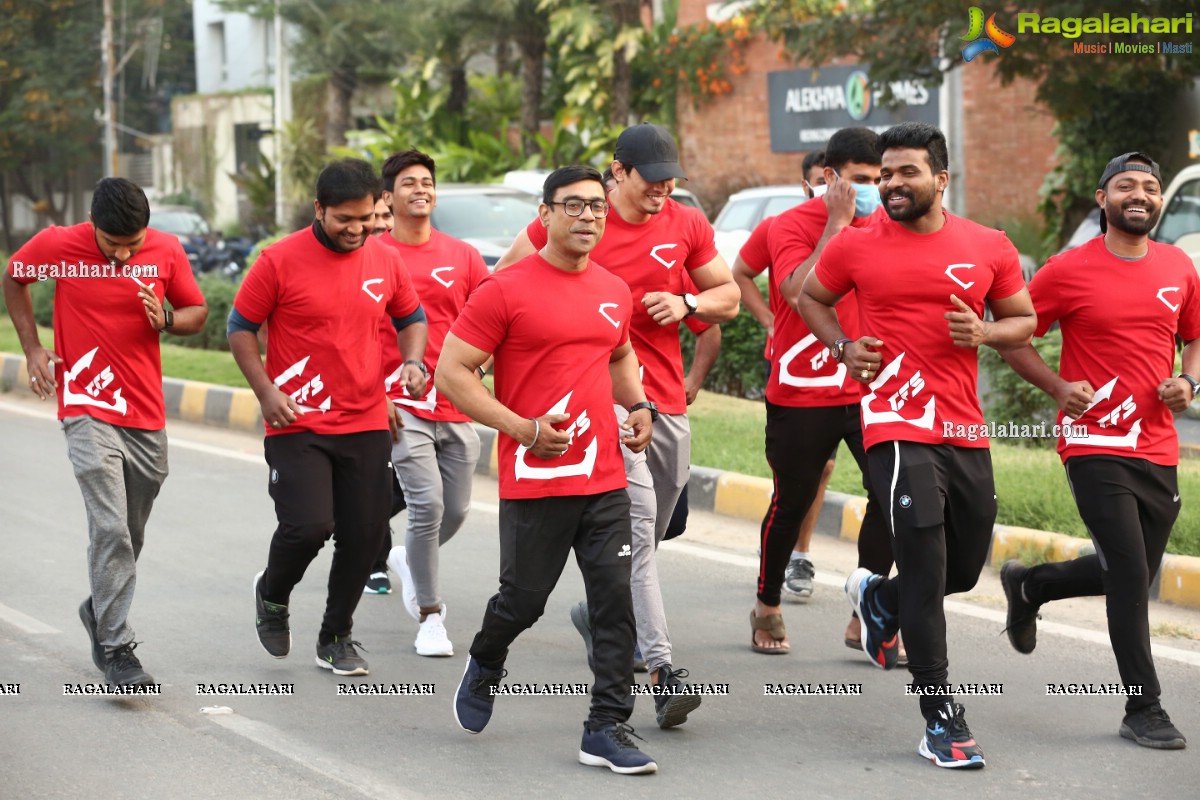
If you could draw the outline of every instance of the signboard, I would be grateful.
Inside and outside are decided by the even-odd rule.
[[[927,88],[921,80],[896,81],[891,84],[892,91],[901,104],[893,109],[876,103],[876,91],[868,82],[866,68],[858,66],[828,66],[816,71],[809,69],[768,72],[768,101],[772,152],[812,151],[823,148],[833,133],[843,127],[862,126],[880,132],[900,122],[921,121],[936,125],[939,121],[938,91]]]

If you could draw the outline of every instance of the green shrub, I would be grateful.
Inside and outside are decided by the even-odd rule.
[[[1051,429],[1056,420],[1058,409],[1057,403],[1048,395],[1022,378],[1010,368],[997,351],[989,347],[980,347],[980,365],[986,387],[983,396],[985,416],[989,421],[1022,425],[1044,423],[1047,429]],[[1055,329],[1043,337],[1033,339],[1034,347],[1051,369],[1057,372],[1061,353],[1061,332]],[[1028,446],[1054,447],[1057,441],[1052,437],[1040,438],[1017,438],[1013,442]]]
[[[237,289],[237,285],[218,275],[209,274],[201,276],[198,280],[199,287],[206,300],[209,310],[204,329],[194,336],[174,336],[170,334],[163,334],[162,342],[190,348],[225,351],[229,349],[226,335],[227,321]]]
[[[53,307],[55,291],[53,281],[38,281],[29,285],[34,317],[37,324],[47,327],[53,327]]]

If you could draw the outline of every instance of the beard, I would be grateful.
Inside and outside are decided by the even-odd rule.
[[[905,222],[917,219],[927,214],[932,208],[936,194],[932,186],[928,192],[918,195],[908,189],[902,189],[894,191],[888,190],[887,195],[897,194],[908,199],[909,203],[906,207],[898,209],[894,208],[885,199],[884,204],[886,212],[893,221]]]
[[[1161,206],[1152,210],[1143,203],[1142,207],[1147,207],[1148,212],[1145,217],[1129,219],[1124,212],[1128,207],[1140,205],[1135,203],[1127,203],[1118,208],[1106,202],[1104,212],[1108,225],[1125,233],[1135,236],[1147,236],[1157,223],[1163,210]]]

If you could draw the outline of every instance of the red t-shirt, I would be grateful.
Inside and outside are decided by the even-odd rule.
[[[53,226],[40,232],[13,255],[8,270],[18,282],[28,284],[38,279],[27,271],[32,267],[55,268],[56,281],[54,307],[54,350],[65,362],[58,373],[58,419],[86,415],[117,426],[147,430],[161,430],[165,425],[159,333],[149,324],[136,281],[127,275],[140,274],[139,280],[176,309],[205,304],[178,237],[148,228],[143,246],[123,271],[100,252],[91,222],[68,227]]]
[[[629,339],[632,297],[626,284],[593,262],[583,272],[573,273],[556,268],[535,253],[482,281],[450,331],[466,343],[495,356],[494,385],[497,400],[522,417],[533,418],[555,413],[570,414],[570,419],[556,427],[574,432],[570,446],[560,459],[544,460],[528,454],[526,448],[508,435],[498,435],[499,496],[506,499],[598,494],[627,486],[615,412],[609,364],[613,351]]]
[[[783,298],[779,287],[816,249],[828,220],[827,205],[819,199],[782,212],[771,227],[768,242],[772,266],[771,283],[772,293],[780,299],[775,311],[775,334],[770,377],[766,388],[766,399],[773,404],[791,407],[824,407],[854,404],[862,397],[861,385],[850,376],[846,367],[832,358],[828,348],[810,330],[802,318]],[[836,305],[839,322],[848,337],[858,338],[857,303],[854,292],[848,292]],[[865,227],[873,217],[854,217],[849,227]]]
[[[1067,381],[1087,380],[1095,392],[1093,404],[1077,421],[1058,414],[1058,423],[1087,426],[1087,437],[1059,437],[1058,450],[1064,462],[1070,456],[1103,454],[1143,458],[1160,465],[1175,466],[1179,459],[1178,438],[1172,413],[1156,394],[1158,385],[1173,374],[1176,331],[1187,342],[1200,336],[1200,280],[1191,261],[1181,249],[1151,241],[1146,257],[1125,261],[1109,252],[1101,236],[1049,260],[1030,282],[1030,289],[1038,319],[1036,335],[1044,335],[1055,320],[1060,322],[1063,340],[1059,374]]]
[[[410,245],[398,242],[389,235],[380,237],[382,241],[395,247],[402,257],[427,318],[428,336],[424,362],[430,373],[426,393],[422,398],[412,399],[399,377],[404,358],[399,349],[396,334],[389,317],[385,317],[381,330],[385,390],[394,403],[418,417],[438,422],[461,422],[470,420],[443,397],[438,396],[434,382],[434,374],[446,334],[466,303],[468,297],[489,274],[480,252],[468,244],[433,228],[429,241],[421,245]]]
[[[295,422],[280,430],[265,427],[268,436],[305,431],[321,434],[342,434],[389,429],[382,388],[380,317],[404,317],[414,312],[420,302],[397,251],[369,237],[363,246],[348,253],[334,252],[319,242],[311,227],[292,234],[265,249],[246,276],[235,298],[234,307],[253,324],[268,321],[266,371],[278,388],[290,395],[302,409]]]
[[[607,217],[604,235],[591,254],[591,260],[625,281],[633,295],[634,305],[630,333],[631,341],[643,371],[643,383],[647,397],[657,405],[662,414],[685,414],[687,409],[683,378],[682,360],[677,325],[660,326],[648,313],[642,299],[647,292],[667,292],[681,296],[685,291],[683,272],[703,267],[717,257],[713,229],[701,211],[678,203],[668,198],[661,211],[644,224],[628,224],[614,211]],[[525,230],[535,249],[540,250],[547,242],[546,229],[536,218]]]
[[[855,290],[859,305],[859,333],[882,340],[883,366],[861,399],[864,447],[894,440],[984,448],[989,445],[985,435],[970,441],[984,423],[977,392],[978,358],[976,349],[954,346],[943,313],[956,309],[949,299],[952,293],[983,317],[985,299],[1007,299],[1025,286],[1016,250],[1004,234],[946,212],[944,226],[933,234],[916,234],[884,215],[863,228],[846,228],[828,242],[814,269],[820,282],[831,291],[840,294]]]
[[[771,266],[771,256],[768,244],[768,235],[772,222],[777,218],[773,216],[762,219],[751,233],[739,251],[739,256],[751,274],[757,276]],[[783,302],[773,280],[768,284],[768,305],[773,314],[778,315],[778,306]],[[770,361],[772,349],[772,336],[767,335],[763,356]]]

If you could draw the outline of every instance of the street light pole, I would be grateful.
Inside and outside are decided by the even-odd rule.
[[[102,63],[103,116],[104,124],[104,177],[113,177],[119,173],[113,94],[115,67],[113,25],[113,0],[103,0]]]
[[[274,134],[273,138],[275,170],[275,222],[279,231],[286,230],[287,219],[285,167],[284,150],[285,126],[290,118],[290,72],[287,48],[287,39],[284,20],[280,13],[280,0],[275,0],[274,37],[276,60],[274,90]]]

